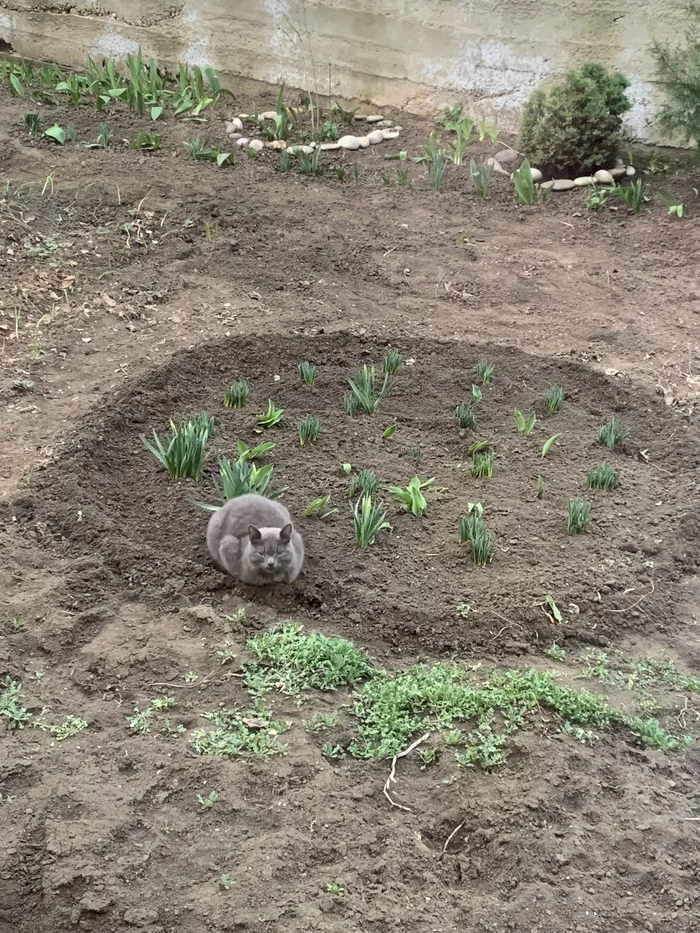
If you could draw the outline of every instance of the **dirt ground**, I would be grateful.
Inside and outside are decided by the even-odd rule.
[[[656,153],[668,175],[645,174],[652,192],[667,187],[690,203],[690,215],[679,222],[656,200],[641,214],[587,212],[582,192],[554,194],[541,208],[518,207],[506,178],[496,177],[491,201],[476,198],[465,169],[449,171],[442,195],[430,190],[422,166],[409,164],[409,185],[399,187],[385,148],[328,156],[329,165],[358,163],[358,181],[279,172],[279,155],[269,152],[226,169],[190,161],[181,142],[204,129],[166,122],[160,152],[141,156],[118,144],[146,123],[132,116],[109,117],[116,144],[107,152],[30,140],[22,123],[25,101],[0,96],[0,236],[1,545],[0,674],[22,682],[26,708],[49,722],[80,716],[89,728],[63,741],[32,727],[0,735],[0,930],[189,933],[208,931],[556,933],[700,929],[698,752],[665,755],[613,732],[589,747],[561,734],[544,715],[510,743],[505,766],[490,773],[458,768],[448,754],[428,769],[413,755],[398,762],[396,799],[411,810],[392,808],[381,792],[391,763],[327,759],[302,724],[308,713],[280,695],[274,709],[291,723],[286,755],[266,761],[199,757],[170,726],[135,735],[125,718],[161,694],[177,696],[173,722],[196,729],[203,710],[250,705],[242,686],[216,656],[225,643],[244,661],[246,637],[286,617],[352,640],[386,668],[453,657],[490,665],[552,667],[542,650],[554,641],[568,649],[560,676],[578,686],[586,650],[616,645],[631,657],[669,657],[686,673],[698,675],[699,435],[694,412],[699,392],[700,236],[694,208],[700,173],[681,152]],[[297,583],[269,593],[239,586],[212,568],[204,546],[206,515],[191,500],[212,493],[209,472],[200,485],[170,483],[138,439],[200,409],[217,415],[213,456],[260,439],[252,430],[269,397],[286,410],[284,426],[273,430],[275,478],[307,541],[308,563]],[[386,501],[393,530],[365,554],[353,549],[344,462],[376,469],[382,487],[432,475],[441,488],[420,523]],[[575,539],[565,535],[566,501],[585,490],[585,471],[603,458],[596,427],[615,413],[632,433],[611,459],[622,475],[618,492],[594,492],[591,533]],[[474,363],[485,356],[497,365],[477,434],[497,445],[495,476],[475,482],[452,409],[470,398]],[[341,410],[345,381],[364,362],[378,363],[389,344],[409,359],[375,417],[350,419]],[[493,564],[477,570],[457,541],[457,519],[478,499],[497,543]],[[658,695],[663,720],[697,736],[700,702],[667,689]],[[90,109],[54,108],[50,119],[75,123],[81,140],[96,138],[101,117]],[[250,380],[252,400],[240,413],[222,409],[223,391],[237,377]],[[292,425],[310,411],[323,421],[318,444],[299,450]],[[403,125],[401,149],[424,143],[431,127],[406,115],[388,114]],[[304,505],[327,492],[340,511],[326,522],[303,517]],[[540,393],[554,382],[565,387],[568,400],[555,416],[544,413]],[[538,412],[537,432],[527,439],[515,431],[513,408]],[[306,357],[320,367],[316,389],[300,386],[295,365]],[[205,135],[223,146],[226,109],[219,106]],[[555,624],[542,607],[547,592],[561,605],[564,621]],[[560,431],[560,444],[542,461],[541,443]],[[196,794],[220,793],[215,806],[203,812]],[[417,446],[424,455],[418,468],[401,453]],[[637,168],[647,169],[651,153],[635,150]],[[274,91],[240,108],[273,104]],[[538,474],[547,482],[543,500],[535,498]],[[400,427],[388,441],[380,433],[392,422]]]

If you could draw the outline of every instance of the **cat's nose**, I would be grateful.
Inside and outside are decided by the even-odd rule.
[[[275,560],[274,562],[274,558],[270,557],[267,560],[267,565],[270,567],[274,566]]]

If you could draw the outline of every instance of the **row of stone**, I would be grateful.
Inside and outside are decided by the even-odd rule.
[[[637,172],[633,166],[626,166],[618,159],[618,164],[609,170],[600,169],[592,175],[582,176],[573,179],[563,178],[555,179],[542,183],[541,187],[546,190],[561,191],[570,190],[576,187],[582,187],[594,185],[612,185],[621,178],[634,176]],[[513,174],[503,168],[503,164],[511,164],[522,160],[523,156],[515,150],[503,150],[487,160],[488,164],[492,166],[495,171],[513,178]],[[537,168],[531,167],[533,182],[542,182],[542,172]]]
[[[385,128],[375,128],[363,136],[345,135],[336,141],[317,144],[315,141],[305,145],[289,145],[283,140],[274,140],[264,143],[258,139],[243,136],[243,119],[248,116],[243,114],[233,118],[226,123],[226,131],[229,137],[236,141],[237,146],[241,148],[250,148],[259,151],[266,147],[282,151],[286,150],[292,152],[298,151],[310,153],[319,145],[320,149],[324,151],[330,151],[342,149],[356,150],[378,144],[386,140],[398,139],[402,127],[392,125],[392,121],[386,120],[378,114],[363,118],[368,122],[377,124],[381,122]],[[259,114],[259,119],[271,119],[276,113],[271,111]]]

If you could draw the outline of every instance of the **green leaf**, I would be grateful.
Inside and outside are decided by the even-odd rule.
[[[524,159],[523,163],[513,174],[513,181],[516,197],[522,202],[527,205],[532,205],[534,202],[534,184],[530,164],[528,159]]]
[[[487,440],[484,440],[473,443],[470,447],[468,452],[470,456],[488,450],[491,446],[491,442]]]
[[[472,395],[476,403],[477,402],[481,402],[483,397],[482,392],[479,386],[472,384]]]
[[[525,432],[526,423],[525,418],[520,410],[516,408],[514,411],[517,427],[519,432]]]
[[[58,143],[62,145],[65,143],[66,135],[64,130],[59,125],[55,124],[43,132],[45,136],[54,139]]]
[[[546,457],[546,456],[551,448],[561,435],[561,433],[558,433],[548,438],[543,446],[542,451],[542,458]]]
[[[352,464],[350,463],[343,463],[342,466],[342,470],[345,474],[349,474],[352,470]]]
[[[228,162],[231,158],[231,153],[225,152],[220,152],[216,154],[216,164],[220,167]]]
[[[397,423],[388,427],[383,431],[382,436],[383,439],[387,439],[393,436],[396,432],[398,428]]]
[[[24,97],[24,89],[19,79],[15,74],[11,74],[9,79],[12,87],[16,95],[20,97]]]
[[[550,609],[554,618],[558,622],[562,622],[562,616],[561,612],[558,607],[551,594],[546,594],[546,602]]]
[[[152,106],[150,112],[151,118],[154,122],[161,116],[164,110],[163,106]]]

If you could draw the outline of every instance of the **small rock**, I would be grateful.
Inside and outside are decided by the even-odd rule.
[[[595,172],[593,177],[595,181],[601,184],[612,184],[614,180],[612,175],[606,170],[601,169]]]
[[[618,179],[626,176],[627,173],[626,166],[619,166],[621,167],[616,167],[610,170],[610,173],[614,179]]]
[[[518,153],[515,150],[509,149],[496,153],[495,158],[501,165],[517,161],[520,158]]]
[[[589,176],[581,176],[574,179],[574,185],[580,187],[589,186],[594,184],[595,180],[593,176],[587,175]]]
[[[366,115],[357,113],[356,115],[355,113],[353,120],[356,121],[364,121],[367,119]]]
[[[383,115],[369,115],[365,117],[366,122],[371,123],[378,123],[384,120]]]
[[[359,148],[367,148],[371,145],[368,136],[358,137]]]
[[[340,143],[336,142],[329,142],[323,143],[320,146],[321,151],[335,151],[341,148]]]
[[[626,168],[626,174],[628,177],[632,177],[636,174],[636,170],[634,166],[628,165]]]
[[[236,141],[236,145],[240,148],[243,148],[249,145],[250,141],[250,139],[246,137],[241,137]]]
[[[243,122],[237,117],[235,117],[231,120],[226,122],[226,129],[227,133],[236,132],[242,132],[243,128]]]
[[[338,144],[341,148],[351,150],[356,150],[360,148],[360,143],[358,137],[351,135],[347,135],[342,137],[338,140]]]
[[[555,179],[551,186],[551,190],[557,191],[561,191],[570,190],[575,187],[573,180],[569,179]]]
[[[383,131],[385,141],[386,140],[390,140],[398,138],[400,134],[397,130],[392,129],[388,130]]]
[[[403,130],[403,127],[399,125],[394,125],[393,128],[396,132],[399,132]]]
[[[532,178],[534,182],[540,182],[543,176],[541,171],[535,167],[531,167],[531,172]]]
[[[244,120],[248,119],[250,115],[246,113],[242,113],[238,115],[238,117],[240,120]]]
[[[238,132],[234,131],[227,133],[229,139],[233,140],[237,140],[241,138],[242,134]]]
[[[287,145],[286,141],[282,140],[272,140],[265,144],[268,148],[279,151],[283,151],[287,149]]]
[[[276,115],[276,111],[267,111],[259,114],[259,119],[269,120],[273,120]]]
[[[248,148],[254,150],[258,152],[263,150],[264,144],[262,140],[256,139],[250,139]]]
[[[377,125],[384,128],[393,126],[393,121],[389,119],[382,119]]]
[[[554,179],[549,181],[543,182],[540,186],[541,189],[545,191],[550,191],[552,190],[555,183]]]
[[[510,173],[504,169],[498,160],[492,157],[491,157],[486,160],[488,165],[492,166],[494,173],[501,174],[510,177]]]
[[[371,145],[375,145],[382,142],[384,139],[384,131],[380,129],[377,129],[367,134],[367,138],[368,138]]]
[[[313,148],[309,145],[295,145],[287,148],[288,153],[295,153],[300,152],[308,154],[313,154]]]

